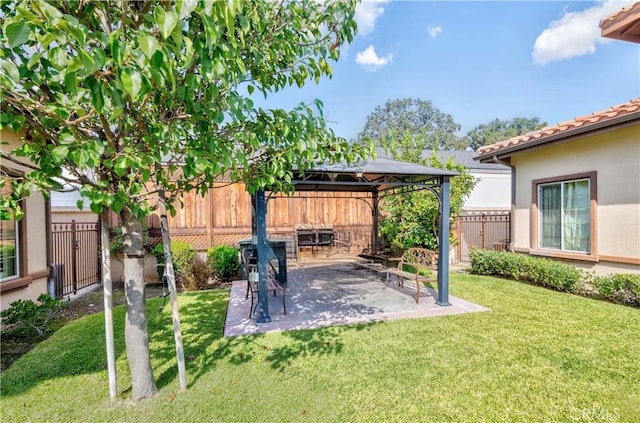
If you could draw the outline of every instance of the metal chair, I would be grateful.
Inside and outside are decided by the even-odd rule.
[[[245,299],[248,299],[251,294],[251,299],[249,317],[253,316],[258,305],[258,301],[255,300],[259,297],[259,292],[257,264],[251,262],[245,250],[242,261],[247,277],[247,289]],[[276,272],[275,268],[271,262],[268,263],[267,286],[267,291],[272,291],[274,296],[277,296],[277,292],[281,291],[282,302],[283,306],[283,314],[286,315],[286,287],[278,282],[275,277]]]

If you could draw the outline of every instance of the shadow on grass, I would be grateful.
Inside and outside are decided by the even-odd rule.
[[[265,360],[275,369],[281,370],[290,365],[296,358],[304,356],[340,354],[343,349],[342,334],[348,331],[362,330],[374,323],[309,330],[300,330],[283,333],[286,345],[270,347],[260,340],[266,336],[262,334],[224,338],[223,330],[229,294],[227,290],[212,290],[180,295],[180,311],[187,375],[189,386],[193,386],[199,378],[225,361],[233,365],[242,365],[256,359]],[[70,322],[17,361],[8,369],[2,373],[1,395],[6,397],[20,395],[48,380],[80,375],[101,374],[107,385],[107,370],[104,328],[104,313],[98,313]],[[178,376],[175,345],[169,301],[161,309],[162,299],[147,300],[147,312],[150,343],[150,351],[158,388],[164,387],[176,381]],[[125,306],[118,306],[113,309],[116,360],[122,360],[125,352],[124,335]],[[118,388],[120,393],[127,393],[131,389],[129,377],[118,374]]]
[[[344,345],[342,341],[342,334],[349,331],[358,331],[365,330],[367,327],[379,324],[379,322],[372,322],[359,324],[316,329],[297,330],[283,333],[283,335],[292,341],[289,345],[273,348],[267,356],[267,360],[273,368],[281,370],[290,365],[294,359],[302,356],[338,354],[342,352]]]
[[[184,347],[189,387],[193,386],[199,378],[223,362],[235,365],[242,365],[256,359],[265,360],[275,369],[281,370],[289,365],[299,356],[339,354],[343,350],[342,335],[345,331],[362,330],[375,323],[371,323],[325,328],[313,330],[300,330],[284,332],[281,334],[290,341],[285,345],[277,347],[270,347],[260,340],[267,335],[261,333],[252,335],[223,338],[226,309],[228,298],[228,291],[215,291],[187,294],[183,296],[190,299],[185,305],[181,305],[180,312],[183,329]],[[159,316],[150,316],[150,332],[153,325],[152,340],[152,355],[157,364],[156,368],[157,384],[159,388],[166,386],[176,380],[178,374],[175,359],[175,345],[173,339],[173,330],[170,321],[159,324]],[[170,314],[170,310],[164,309],[163,314]],[[264,355],[264,350],[268,350],[266,359]]]
[[[97,313],[71,322],[60,329],[19,359],[9,368],[2,372],[2,383],[0,390],[1,396],[13,396],[22,394],[46,380],[99,372],[106,372],[106,346],[104,330],[104,313]],[[123,332],[125,308],[121,306],[113,309],[113,318],[115,337],[114,346],[116,359],[124,353],[125,349]]]

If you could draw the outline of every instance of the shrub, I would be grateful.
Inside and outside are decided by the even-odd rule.
[[[196,253],[193,247],[188,243],[180,241],[171,241],[170,245],[175,273],[178,278],[190,272],[193,264],[193,260]],[[159,243],[151,250],[157,260],[158,266],[157,268],[159,276],[162,278],[164,274],[165,259],[164,256],[164,248],[162,243]]]
[[[207,261],[199,254],[195,254],[193,257],[188,271],[182,273],[181,276],[182,284],[185,290],[192,291],[206,289],[209,287],[209,279],[212,272],[211,267]]]
[[[47,294],[41,294],[38,298],[38,304],[30,300],[18,300],[11,303],[10,307],[0,312],[0,316],[4,325],[13,325],[16,327],[27,329],[25,330],[30,333],[36,332],[39,336],[48,330],[48,322],[57,315],[64,306],[63,301],[51,297]]]
[[[472,273],[484,275],[498,275],[507,277],[517,280],[526,280],[536,284],[549,287],[563,291],[575,292],[583,276],[582,272],[573,266],[548,259],[532,257],[516,253],[501,251],[495,251],[474,249],[470,252]]]
[[[212,269],[215,276],[222,279],[227,279],[235,276],[238,272],[240,266],[238,249],[230,246],[222,245],[220,246],[210,248],[207,253],[207,260]]]
[[[594,277],[593,282],[598,292],[610,301],[638,306],[640,306],[640,274],[611,274],[606,276],[598,276]]]
[[[110,230],[112,235],[110,241],[109,248],[111,254],[121,254],[124,252],[123,243],[123,238],[122,227],[114,227]],[[150,251],[152,241],[148,233],[148,229],[146,225],[143,225],[143,245],[146,251]]]

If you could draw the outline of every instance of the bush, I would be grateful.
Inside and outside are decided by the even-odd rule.
[[[473,249],[470,254],[472,273],[483,275],[498,275],[507,277],[517,280],[525,280],[540,285],[568,292],[575,292],[583,276],[582,272],[573,266],[544,258],[539,258],[510,252]]]
[[[61,300],[52,298],[47,294],[41,294],[38,298],[38,304],[30,300],[18,300],[11,303],[10,307],[0,312],[0,316],[4,325],[13,325],[16,327],[27,329],[25,330],[30,333],[36,332],[39,336],[46,332],[48,328],[47,323],[57,315],[64,306],[64,304]]]
[[[605,276],[597,276],[592,280],[598,292],[610,301],[638,306],[640,306],[640,274],[612,274]]]
[[[113,227],[111,230],[111,237],[109,247],[111,255],[120,254],[124,253],[122,227]],[[150,251],[152,241],[148,233],[148,229],[146,225],[143,225],[143,246],[145,250]]]
[[[185,290],[192,291],[206,289],[209,287],[209,281],[212,271],[211,267],[207,261],[199,254],[195,254],[192,259],[192,261],[187,272],[183,272],[181,275],[182,284]]]
[[[234,276],[238,273],[240,265],[239,258],[239,250],[230,246],[222,245],[220,246],[210,248],[207,253],[207,260],[212,269],[215,276],[222,279],[228,279]]]
[[[180,241],[171,241],[170,245],[175,273],[178,278],[190,272],[193,264],[193,259],[196,254],[192,245],[188,243]],[[152,250],[152,254],[156,257],[158,265],[157,268],[160,278],[162,278],[164,274],[165,259],[164,256],[164,248],[162,243],[158,243]]]

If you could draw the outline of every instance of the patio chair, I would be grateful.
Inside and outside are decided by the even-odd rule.
[[[252,317],[258,304],[256,300],[259,295],[257,264],[251,262],[245,251],[243,255],[243,264],[247,277],[247,290],[245,299],[248,299],[251,294],[250,312],[248,317]],[[277,292],[281,291],[282,302],[283,306],[283,314],[286,315],[286,297],[285,299],[286,287],[278,282],[275,277],[276,272],[273,264],[269,261],[268,265],[267,284],[267,291],[272,291],[274,296],[277,296]]]

